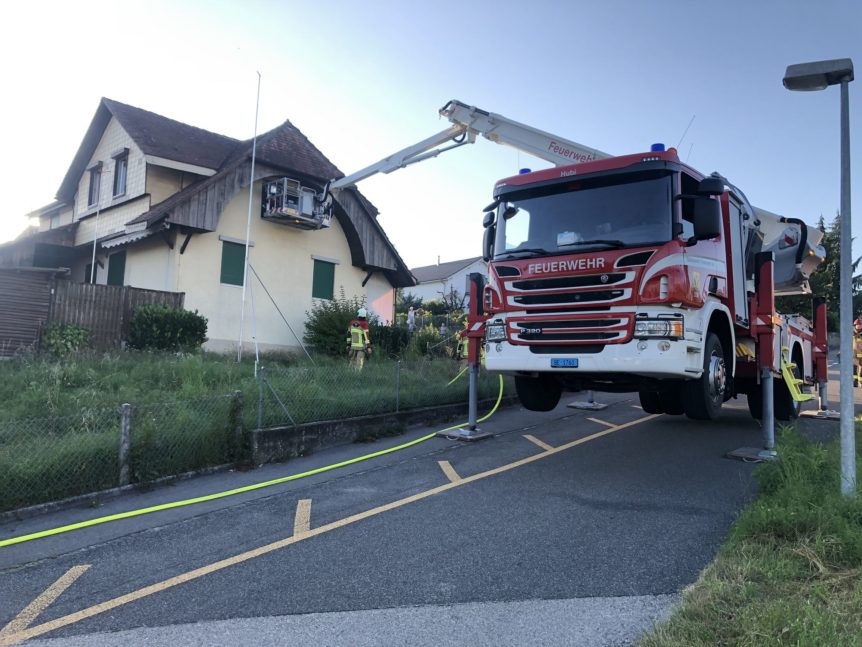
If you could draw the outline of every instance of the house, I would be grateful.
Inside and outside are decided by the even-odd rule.
[[[464,308],[468,306],[467,291],[467,276],[472,273],[478,273],[487,276],[487,265],[481,257],[474,257],[465,259],[440,263],[434,265],[412,268],[411,271],[418,282],[417,286],[404,290],[416,297],[420,297],[426,302],[433,300],[442,300],[444,296],[448,299],[454,290],[457,294],[456,298],[464,298]]]
[[[208,317],[208,349],[222,352],[236,347],[242,325],[244,344],[250,344],[254,335],[262,349],[298,347],[307,313],[316,301],[344,295],[365,297],[370,311],[384,321],[394,320],[394,289],[413,287],[415,280],[377,220],[378,210],[354,188],[341,193],[330,218],[307,210],[310,196],[342,173],[289,121],[256,138],[254,179],[249,198],[253,144],[203,130],[117,101],[102,99],[53,203],[30,214],[39,218],[39,230],[0,248],[0,264],[70,268],[72,280],[185,293],[185,306]],[[247,285],[245,318],[242,322],[244,258],[249,207],[252,212],[248,244],[250,267]]]

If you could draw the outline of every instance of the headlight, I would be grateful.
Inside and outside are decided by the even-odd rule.
[[[504,324],[490,324],[486,326],[486,339],[490,342],[497,342],[506,340],[506,330]]]
[[[653,338],[655,337],[680,339],[684,337],[684,321],[677,319],[642,319],[635,322],[634,336],[637,338]]]

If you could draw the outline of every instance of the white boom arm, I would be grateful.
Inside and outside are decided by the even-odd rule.
[[[478,134],[497,144],[509,146],[560,166],[611,157],[605,153],[548,133],[538,129],[468,105],[456,100],[451,100],[438,113],[453,123],[449,128],[420,142],[395,153],[359,171],[343,178],[331,181],[321,199],[326,200],[328,192],[334,194],[378,173],[388,173],[420,161],[434,157],[445,151],[470,143],[474,143]],[[447,142],[454,142],[448,146],[440,147]]]

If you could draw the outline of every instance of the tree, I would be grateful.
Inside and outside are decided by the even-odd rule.
[[[422,297],[418,297],[409,292],[405,293],[400,287],[396,292],[396,312],[407,312],[411,306],[416,310],[422,307],[423,303]]]

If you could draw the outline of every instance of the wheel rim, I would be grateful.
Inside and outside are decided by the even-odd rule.
[[[711,356],[708,371],[708,380],[709,396],[712,401],[717,402],[722,401],[726,387],[726,369],[724,359],[715,353]]]

